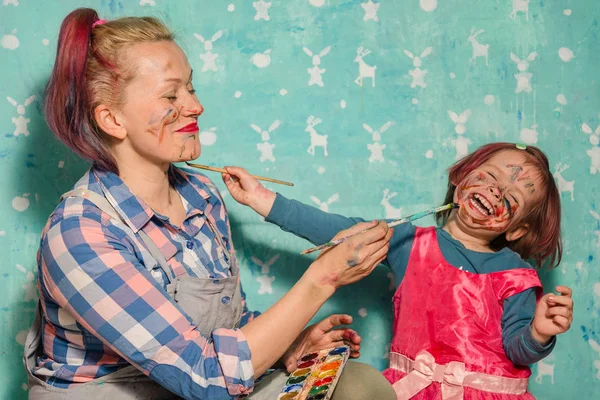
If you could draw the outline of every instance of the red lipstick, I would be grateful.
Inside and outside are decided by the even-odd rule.
[[[176,131],[176,132],[187,133],[194,132],[198,132],[199,130],[197,123],[198,122],[193,122],[183,127]]]

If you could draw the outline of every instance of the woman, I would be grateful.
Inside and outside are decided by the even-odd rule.
[[[270,374],[255,386],[257,378],[279,361],[292,371],[303,351],[349,343],[357,357],[361,338],[351,330],[331,330],[336,326],[351,322],[349,316],[335,315],[302,331],[306,324],[338,287],[357,281],[368,274],[385,257],[392,232],[384,223],[359,225],[339,234],[345,235],[370,227],[370,231],[320,256],[282,299],[262,314],[248,311],[239,277],[227,213],[216,188],[206,176],[174,167],[173,162],[196,159],[200,154],[197,119],[204,112],[191,84],[192,70],[182,50],[174,43],[172,33],[154,18],[124,18],[107,22],[99,19],[94,9],[79,9],[66,16],[60,30],[56,62],[46,90],[44,105],[47,123],[59,139],[79,155],[94,162],[91,168],[62,199],[43,230],[38,259],[41,310],[27,338],[25,356],[33,399],[73,399],[78,398],[155,399],[180,397],[192,399],[225,399],[249,394],[256,399],[275,398],[285,379],[286,373]],[[367,389],[369,398],[393,398],[393,392],[370,390],[370,386],[382,387],[383,376],[365,364],[349,363],[333,398],[367,398],[358,392]]]

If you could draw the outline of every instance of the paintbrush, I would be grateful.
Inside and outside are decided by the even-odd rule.
[[[202,169],[211,171],[224,173],[228,173],[225,169],[219,168],[203,165],[192,163],[186,162],[187,165],[194,168]],[[280,184],[290,186],[294,186],[294,184],[290,182],[283,181],[265,177],[254,175],[250,175],[252,176],[259,180],[261,180]]]
[[[388,223],[388,227],[392,227],[416,220],[435,213],[460,207],[455,203],[450,203],[445,205],[437,207],[421,212],[410,215],[406,217],[395,220]],[[330,247],[337,245],[354,236],[358,234],[366,233],[368,229],[362,231],[355,234],[340,238],[303,251],[299,254],[307,254]]]

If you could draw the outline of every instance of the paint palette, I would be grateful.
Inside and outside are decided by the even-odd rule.
[[[350,354],[350,350],[348,346],[342,346],[340,347],[323,350],[305,355],[299,359],[297,369],[291,373],[281,393],[277,399],[280,400],[326,400],[330,399],[344,367]]]

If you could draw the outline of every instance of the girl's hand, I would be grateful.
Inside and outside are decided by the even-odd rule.
[[[532,322],[532,335],[540,344],[544,345],[548,343],[553,336],[566,332],[570,328],[573,317],[573,309],[572,290],[565,286],[557,286],[556,290],[563,295],[560,296],[550,293],[543,296],[537,305],[534,318]]]
[[[306,327],[290,347],[284,354],[281,359],[289,373],[293,372],[297,367],[297,361],[305,354],[325,349],[348,345],[351,351],[350,357],[357,358],[360,356],[360,346],[361,338],[356,331],[347,328],[339,329],[333,329],[342,325],[346,325],[352,323],[352,316],[344,314],[334,314],[313,325]]]
[[[342,286],[356,282],[370,274],[374,268],[384,260],[387,255],[390,240],[393,232],[383,220],[359,223],[348,229],[340,232],[332,239],[336,239],[358,233],[341,244],[325,249],[310,266],[306,273],[313,281],[317,287],[329,287],[334,290]],[[358,232],[368,229],[364,234]]]
[[[259,214],[264,217],[268,215],[276,198],[276,194],[262,186],[257,179],[248,173],[244,168],[228,166],[224,168],[228,173],[222,173],[222,179],[233,198],[241,204],[249,206]]]

